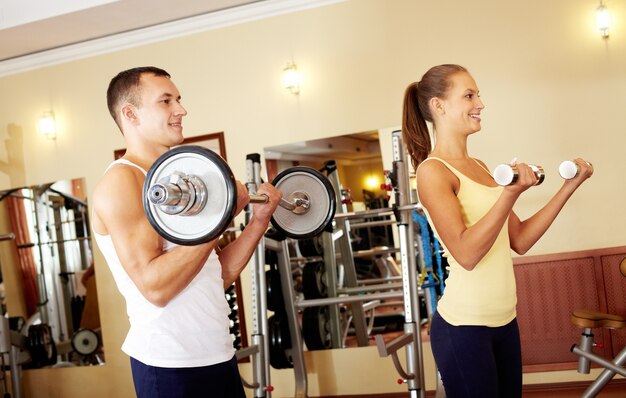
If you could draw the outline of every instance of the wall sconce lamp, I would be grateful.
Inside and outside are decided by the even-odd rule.
[[[381,183],[379,177],[375,175],[371,175],[365,178],[365,187],[371,190],[375,190],[380,189]]]
[[[607,39],[609,36],[609,31],[611,20],[611,18],[607,7],[606,7],[601,0],[599,5],[596,9],[596,25],[601,34],[602,38]]]
[[[283,86],[293,94],[298,95],[300,91],[301,75],[298,70],[296,64],[290,61],[283,70]]]
[[[44,112],[39,119],[38,124],[39,133],[49,139],[56,139],[56,135],[57,129],[55,117],[53,111]]]

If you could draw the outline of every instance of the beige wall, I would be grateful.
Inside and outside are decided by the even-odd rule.
[[[0,78],[0,135],[10,149],[0,148],[0,162],[16,159],[14,168],[2,169],[0,190],[8,188],[18,181],[23,185],[85,176],[90,193],[111,159],[113,151],[124,144],[105,108],[105,89],[112,75],[123,69],[149,63],[168,69],[180,90],[189,113],[184,126],[188,136],[224,130],[228,158],[237,177],[245,179],[245,154],[289,142],[396,126],[400,124],[402,94],[407,84],[418,79],[428,67],[441,63],[459,63],[468,67],[476,79],[486,106],[483,116],[483,130],[470,140],[472,152],[492,167],[513,157],[542,164],[549,174],[546,183],[527,192],[516,209],[523,218],[539,208],[560,185],[556,169],[561,160],[581,155],[594,163],[597,172],[564,209],[562,215],[531,254],[626,245],[623,199],[626,195],[624,152],[626,120],[623,109],[626,99],[626,3],[607,0],[618,21],[609,41],[603,41],[594,29],[594,3],[581,0],[475,1],[353,0],[311,10],[284,15],[19,74]],[[123,302],[99,252],[95,258],[108,365],[96,368],[25,371],[26,392],[28,397],[130,396],[132,390],[127,357],[118,350],[128,327]],[[390,359],[379,359],[374,348],[309,353],[309,395],[370,393],[400,391]],[[280,88],[280,70],[291,59],[297,62],[305,78],[298,98]],[[35,125],[38,115],[52,107],[60,121],[60,132],[55,142],[37,136]],[[292,371],[271,371],[277,397],[293,395]],[[528,383],[583,379],[573,371],[526,375]],[[432,362],[425,346],[427,387],[433,388]],[[247,272],[243,277],[244,292],[250,290]],[[13,143],[23,141],[22,153]],[[242,372],[247,375],[251,367],[242,365]],[[564,350],[573,342],[564,342]]]

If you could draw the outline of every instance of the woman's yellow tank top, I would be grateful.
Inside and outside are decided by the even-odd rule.
[[[453,325],[478,325],[494,327],[506,325],[516,317],[516,286],[509,241],[507,222],[505,223],[492,247],[471,272],[466,270],[450,255],[434,226],[430,217],[425,209],[428,220],[435,234],[442,244],[449,266],[449,274],[446,281],[444,293],[437,305],[437,310],[446,321]],[[424,161],[436,160],[444,164],[459,180],[459,190],[457,194],[465,225],[469,227],[477,222],[489,211],[501,194],[503,188],[487,186],[476,182],[466,176],[442,159],[431,156]]]

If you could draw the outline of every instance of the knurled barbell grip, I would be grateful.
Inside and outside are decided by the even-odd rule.
[[[298,198],[294,198],[293,202],[288,201],[283,198],[280,199],[279,205],[284,208],[288,210],[293,210],[299,207],[308,208],[309,204],[310,204],[308,200]],[[253,203],[268,203],[269,200],[269,196],[265,194],[255,195],[257,194],[249,194],[250,202]]]
[[[253,203],[268,203],[269,199],[269,196],[264,194],[257,195],[255,194],[249,194],[250,202]]]

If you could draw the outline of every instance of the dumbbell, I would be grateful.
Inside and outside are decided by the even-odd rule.
[[[514,184],[517,180],[519,176],[518,169],[516,165],[508,164],[500,164],[494,169],[493,174],[494,179],[499,185],[504,186],[510,185]],[[541,166],[530,164],[527,166],[529,166],[534,173],[537,179],[536,183],[533,185],[540,185],[545,179],[545,174],[544,170]]]
[[[559,172],[560,176],[564,179],[573,179],[579,174],[580,170],[580,166],[572,160],[566,160],[561,163],[559,167]],[[591,163],[585,162],[590,166],[592,167]]]
[[[183,245],[196,245],[215,239],[225,231],[235,215],[237,203],[237,187],[233,174],[227,163],[217,154],[205,147],[193,145],[186,145],[173,148],[159,157],[148,171],[143,188],[143,202],[144,210],[152,227],[163,237],[171,242]],[[318,171],[309,167],[299,166],[285,170],[277,175],[271,183],[283,193],[283,198],[273,214],[271,221],[275,228],[289,237],[297,239],[308,238],[318,235],[332,222],[335,213],[336,201],[334,190],[326,177]],[[251,203],[266,203],[269,198],[265,195],[249,195]]]
[[[493,173],[494,179],[498,184],[504,186],[513,184],[517,181],[518,175],[517,167],[509,164],[501,164],[495,168]],[[580,166],[572,160],[566,160],[561,163],[559,167],[559,173],[562,178],[567,180],[575,178],[580,171]],[[539,185],[545,180],[545,174],[543,168],[540,166],[529,164],[529,166],[533,171],[537,177],[537,181],[535,185]],[[592,165],[588,161],[587,164]]]

